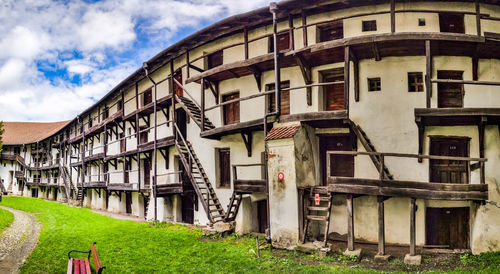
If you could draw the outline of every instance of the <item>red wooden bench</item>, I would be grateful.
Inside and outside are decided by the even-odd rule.
[[[96,243],[94,242],[91,247],[91,250],[85,251],[71,250],[68,254],[68,259],[67,274],[91,274],[90,265],[89,259],[91,254],[93,258],[94,266],[96,273],[100,274],[105,267],[101,265],[95,246]],[[72,252],[84,253],[88,254],[87,258],[83,259],[76,258],[72,258],[71,255]]]

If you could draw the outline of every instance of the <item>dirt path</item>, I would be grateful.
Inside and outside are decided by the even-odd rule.
[[[37,244],[42,225],[36,221],[36,218],[32,215],[25,212],[1,206],[2,209],[8,210],[14,214],[14,220],[10,227],[0,235],[0,273],[18,273],[20,268],[26,259],[31,253]]]

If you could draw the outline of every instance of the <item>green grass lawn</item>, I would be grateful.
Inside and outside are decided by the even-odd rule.
[[[10,212],[10,211],[2,209],[0,209],[0,234],[13,222],[14,218],[13,213]]]
[[[72,207],[62,204],[38,199],[18,197],[5,197],[0,204],[6,206],[33,213],[43,225],[38,245],[22,268],[22,273],[62,273],[66,271],[68,251],[73,249],[82,250],[89,250],[92,242],[97,242],[97,248],[102,264],[106,266],[105,272],[110,273],[130,272],[134,273],[171,272],[218,273],[238,272],[242,273],[275,272],[312,273],[339,272],[343,273],[362,272],[376,272],[372,270],[362,269],[372,267],[387,271],[409,271],[416,272],[437,269],[431,266],[422,268],[403,266],[395,266],[396,259],[382,268],[375,266],[364,258],[361,263],[353,262],[341,254],[319,259],[316,255],[306,255],[299,252],[261,250],[261,258],[256,258],[255,238],[232,236],[222,239],[214,240],[203,238],[200,229],[192,229],[184,226],[164,223],[154,226],[150,223],[137,223],[130,221],[117,220],[94,213],[90,210]],[[500,251],[479,256],[463,255],[456,261],[447,265],[446,270],[458,273],[465,271],[473,273],[480,272],[484,273],[499,271]]]
[[[144,273],[159,272],[201,272],[205,273],[250,272],[307,272],[311,273],[322,272],[352,272],[352,269],[335,266],[318,265],[316,266],[304,265],[292,259],[274,257],[266,251],[262,252],[261,257],[256,259],[255,252],[255,239],[244,237],[236,239],[232,237],[220,241],[200,240],[201,231],[179,225],[161,224],[153,227],[151,223],[137,223],[130,221],[117,220],[94,213],[87,209],[76,208],[54,202],[37,199],[18,197],[5,197],[0,204],[28,212],[37,212],[36,216],[43,226],[38,245],[22,268],[22,273],[64,273],[67,265],[67,252],[73,249],[88,250],[93,242],[97,242],[97,249],[102,262],[106,267],[105,272],[113,273],[126,272]]]

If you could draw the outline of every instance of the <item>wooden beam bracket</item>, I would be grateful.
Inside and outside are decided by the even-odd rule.
[[[246,133],[246,134],[242,132],[241,135],[243,140],[245,144],[246,150],[247,148],[247,153],[248,157],[251,157],[252,155],[252,133],[250,132]]]
[[[306,85],[308,85],[312,84],[312,72],[311,67],[307,62],[304,57],[300,54],[296,54],[295,56],[298,66],[300,67],[303,78],[304,81]],[[306,90],[306,97],[307,105],[310,106],[312,105],[312,87],[307,87]]]
[[[247,68],[253,73],[259,92],[263,91],[262,90],[262,83],[261,78],[262,80],[262,74],[261,70],[257,67],[253,65],[251,65]]]

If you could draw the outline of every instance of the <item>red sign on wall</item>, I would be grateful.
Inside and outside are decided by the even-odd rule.
[[[281,183],[284,179],[284,173],[283,172],[279,172],[278,175],[278,179]]]
[[[319,194],[315,194],[315,205],[320,205],[320,199]]]

